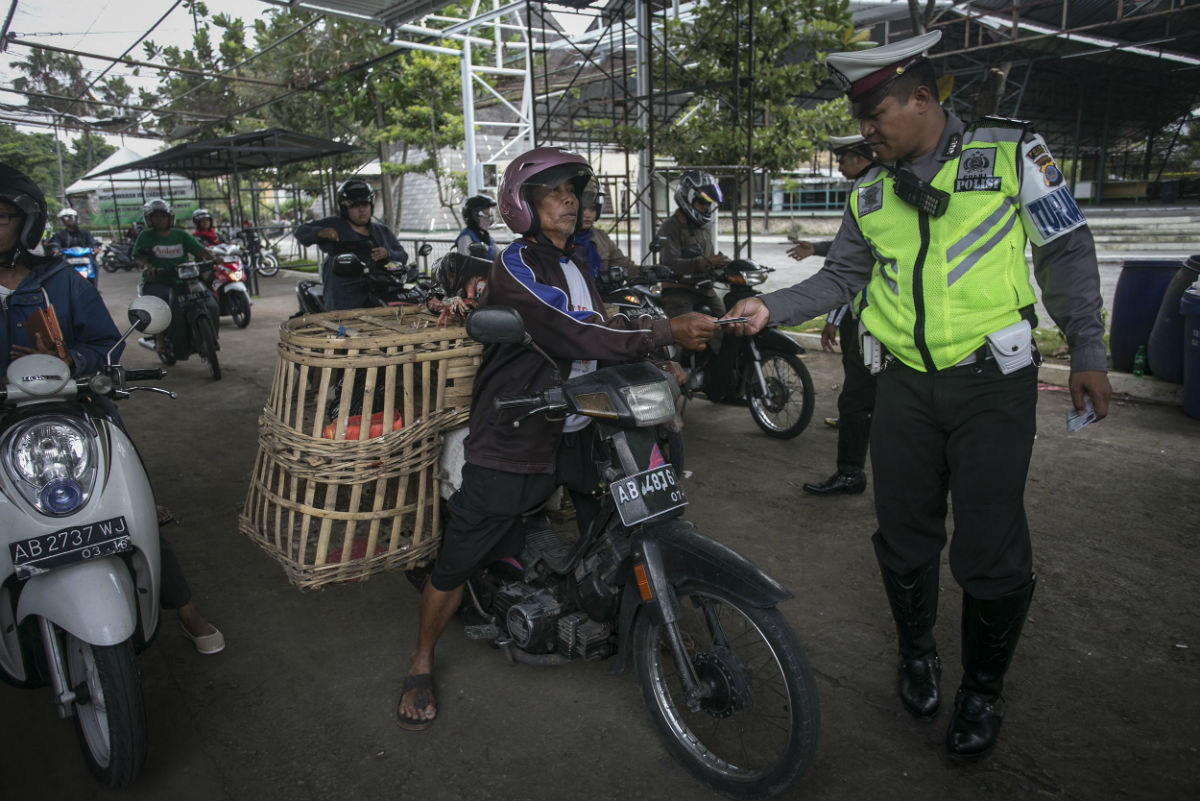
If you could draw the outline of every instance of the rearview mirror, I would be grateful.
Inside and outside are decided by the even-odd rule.
[[[467,317],[465,325],[468,335],[474,340],[487,344],[524,344],[528,338],[521,315],[513,308],[505,306],[490,306],[476,310]]]
[[[145,295],[135,299],[130,305],[128,311],[128,319],[138,330],[144,333],[154,335],[167,329],[172,319],[172,312],[168,303],[158,297],[151,295]]]
[[[667,240],[666,236],[656,236],[649,245],[649,252],[654,253],[660,252],[666,244]]]
[[[432,252],[433,248],[430,243],[426,242],[421,245],[418,249],[418,255],[422,256],[426,256]]]

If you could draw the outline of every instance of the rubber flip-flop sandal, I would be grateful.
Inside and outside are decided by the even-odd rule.
[[[413,701],[414,708],[422,709],[428,706],[433,687],[431,674],[406,675],[402,686],[401,701],[408,692],[415,690]],[[397,725],[404,730],[417,732],[426,730],[435,723],[436,718],[425,720],[417,720],[401,714],[399,701],[395,713]]]

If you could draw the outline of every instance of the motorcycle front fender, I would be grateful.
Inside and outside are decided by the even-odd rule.
[[[654,584],[658,570],[671,586],[687,585],[718,590],[754,607],[769,608],[793,597],[789,591],[747,558],[697,530],[691,522],[678,518],[644,527],[635,549],[635,562],[639,551],[647,562],[647,573]]]
[[[804,348],[791,337],[775,328],[763,328],[755,337],[755,341],[760,350],[773,350],[800,355],[806,352]]]
[[[123,561],[115,556],[80,563],[34,576],[28,579],[18,602],[17,623],[32,615],[43,617],[83,641],[98,646],[116,645],[130,638],[135,631],[138,617],[134,584]]]
[[[248,290],[243,282],[229,282],[223,286],[222,291],[226,293],[233,292],[241,292],[249,297]]]

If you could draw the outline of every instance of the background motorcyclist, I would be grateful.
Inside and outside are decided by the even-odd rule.
[[[296,241],[305,246],[316,245],[327,255],[320,272],[324,288],[324,307],[326,311],[362,308],[369,304],[369,283],[364,275],[337,275],[332,268],[333,255],[347,250],[337,248],[338,244],[361,242],[370,247],[369,257],[377,268],[383,268],[390,260],[402,264],[407,263],[407,254],[391,230],[386,225],[372,221],[375,193],[371,186],[361,179],[348,179],[339,186],[336,195],[340,215],[327,217],[298,226],[294,233]]]
[[[215,229],[212,214],[206,209],[200,208],[193,211],[192,218],[195,229],[192,233],[193,237],[207,246],[211,247],[221,244],[221,237]]]
[[[680,178],[674,195],[677,206],[676,212],[663,223],[657,234],[666,239],[659,262],[678,276],[702,274],[724,267],[730,260],[725,254],[716,251],[710,229],[718,203],[723,199],[715,176],[698,170],[686,170]],[[701,305],[708,306],[714,315],[721,316],[725,312],[723,302],[711,285],[703,288],[679,281],[665,281],[662,285],[663,307],[670,318],[692,311]],[[697,249],[699,255],[691,256]]]
[[[516,428],[510,424],[519,412],[496,412],[492,402],[499,397],[526,395],[553,386],[554,367],[539,355],[518,345],[491,345],[486,347],[474,381],[462,487],[450,498],[448,521],[435,565],[422,593],[418,640],[395,714],[398,725],[411,731],[429,728],[437,712],[432,686],[433,653],[437,640],[460,604],[465,580],[477,566],[519,553],[524,540],[521,516],[541,503],[563,484],[569,488],[581,530],[600,508],[592,492],[598,487],[593,451],[593,431],[588,418],[531,416]],[[506,168],[499,194],[499,208],[506,225],[520,237],[506,248],[490,270],[484,303],[511,306],[521,314],[527,333],[557,364],[559,375],[576,376],[596,370],[597,360],[624,362],[641,359],[657,348],[676,342],[700,348],[716,328],[712,318],[696,313],[669,320],[605,316],[602,300],[586,268],[574,259],[572,237],[580,219],[581,195],[594,175],[584,158],[558,148],[542,147],[521,154]]]
[[[163,198],[153,198],[143,205],[143,216],[148,227],[139,234],[133,248],[134,261],[143,271],[141,293],[157,296],[170,304],[172,288],[184,286],[178,275],[178,266],[190,259],[211,260],[213,255],[197,240],[185,231],[174,226],[175,218],[172,206]],[[177,314],[167,332],[156,334],[156,348],[163,353],[165,344],[187,325],[185,320]],[[217,316],[215,299],[210,299],[213,309],[213,318]]]
[[[105,364],[108,351],[117,345],[114,358],[121,354],[120,334],[97,291],[88,281],[78,280],[69,265],[60,257],[41,257],[30,252],[38,243],[48,214],[43,192],[26,175],[7,165],[0,164],[0,300],[4,324],[0,333],[0,374],[5,373],[11,360],[33,352],[59,356],[55,347],[37,334],[33,343],[28,339],[24,324],[35,311],[52,305],[66,346],[67,360],[74,375],[89,375]],[[201,616],[192,599],[190,589],[172,547],[160,535],[162,576],[160,602],[163,608],[178,610],[183,631],[201,653],[215,653],[224,648],[224,636]],[[107,414],[123,427],[114,403],[103,404]]]
[[[59,218],[63,225],[62,229],[51,236],[47,242],[50,255],[57,255],[67,248],[76,247],[92,248],[94,252],[99,252],[100,244],[90,232],[79,227],[78,214],[73,208],[65,207],[59,213]]]
[[[636,273],[639,267],[634,261],[625,255],[606,233],[594,225],[602,212],[606,197],[603,191],[595,191],[595,202],[585,205],[582,211],[580,228],[574,235],[575,247],[583,253],[583,260],[594,279],[602,272],[612,267],[619,267],[626,276]]]
[[[480,243],[486,247],[486,252],[480,255],[490,261],[495,258],[497,251],[495,242],[489,232],[493,219],[492,209],[497,205],[493,199],[485,195],[476,195],[466,199],[462,205],[461,212],[465,227],[457,237],[455,246],[460,254],[472,254],[471,245]]]

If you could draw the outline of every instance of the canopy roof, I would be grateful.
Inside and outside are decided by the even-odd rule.
[[[176,173],[193,179],[208,178],[283,166],[292,163],[354,152],[358,148],[339,142],[281,129],[268,129],[213,139],[181,144],[138,160],[96,170],[83,177],[90,180],[112,173],[139,170]]]

